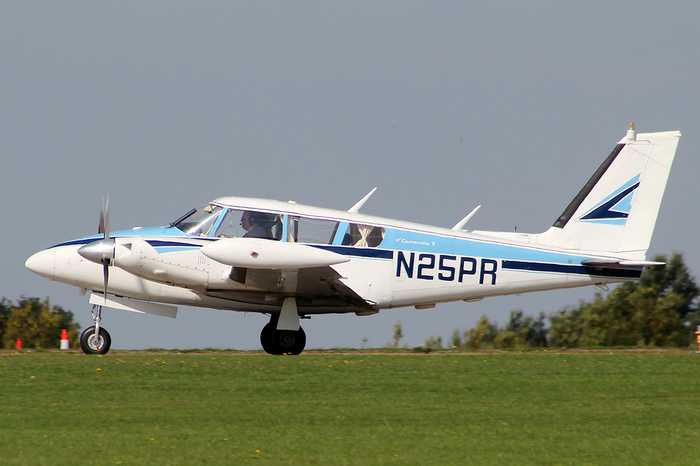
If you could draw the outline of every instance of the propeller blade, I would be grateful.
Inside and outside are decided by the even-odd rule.
[[[108,239],[110,234],[110,226],[109,205],[109,197],[107,196],[105,204],[105,227],[104,225],[105,231],[104,230],[105,235],[105,239]]]
[[[99,220],[98,230],[98,234],[103,234],[105,231],[105,221],[104,210],[105,212],[104,198],[101,205],[100,217]]]
[[[107,301],[108,281],[109,275],[109,271],[110,259],[106,258],[102,260],[103,268],[104,289],[104,293],[105,307],[107,303]]]
[[[109,267],[113,260],[115,252],[115,240],[109,238],[110,232],[109,209],[109,197],[102,200],[100,216],[98,228],[98,234],[104,234],[103,240],[97,240],[87,244],[78,249],[78,253],[83,257],[93,262],[102,264],[103,268],[103,286],[105,306],[107,302],[108,283],[109,275]]]
[[[100,217],[98,230],[98,234],[104,234],[104,238],[107,239],[109,238],[110,229],[109,210],[109,197],[107,197],[106,201],[103,199],[101,207]]]

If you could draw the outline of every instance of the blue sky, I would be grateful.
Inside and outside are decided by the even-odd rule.
[[[70,287],[39,278],[23,267],[27,256],[57,242],[96,233],[101,199],[109,194],[112,229],[167,224],[191,208],[225,195],[271,198],[346,210],[375,186],[379,188],[361,212],[450,228],[480,203],[482,207],[468,225],[472,229],[536,232],[547,230],[634,121],[639,132],[679,130],[683,133],[648,256],[681,252],[695,275],[700,267],[696,242],[700,128],[697,49],[699,5],[693,2],[444,2],[69,2],[5,2],[0,8],[0,126],[2,249],[5,264],[0,270],[0,295],[15,301],[21,296],[45,297],[73,312],[83,327],[91,324],[88,301]],[[405,345],[416,346],[432,336],[448,338],[455,329],[467,330],[485,313],[503,325],[512,309],[528,314],[551,313],[594,297],[596,287],[441,305],[432,310],[398,309],[367,317],[323,315],[304,322],[308,348],[382,346],[391,341],[395,323],[401,319]],[[113,336],[113,348],[258,348],[263,316],[184,307],[176,320],[106,310],[103,323]]]

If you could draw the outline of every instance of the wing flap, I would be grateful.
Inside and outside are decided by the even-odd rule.
[[[340,281],[340,276],[331,266],[300,268],[296,274],[296,284],[293,290],[286,287],[283,281],[283,272],[279,270],[265,269],[248,269],[245,275],[245,289],[209,289],[205,294],[241,303],[241,309],[245,309],[245,304],[250,304],[252,308],[260,305],[281,307],[285,297],[292,296],[296,298],[299,314],[314,313],[362,312],[368,314],[377,313],[376,309],[368,303],[354,291]]]

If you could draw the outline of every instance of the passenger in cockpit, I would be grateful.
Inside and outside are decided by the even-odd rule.
[[[257,212],[246,211],[242,213],[241,222],[241,226],[248,232],[242,237],[255,238],[272,239],[271,235],[267,229],[263,225],[265,222],[264,214]]]

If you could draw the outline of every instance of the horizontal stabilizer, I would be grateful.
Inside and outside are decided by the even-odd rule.
[[[582,265],[592,267],[619,268],[634,268],[654,266],[660,266],[667,265],[663,262],[647,261],[638,261],[616,260],[609,260],[591,259],[589,260],[585,260],[581,262]]]

